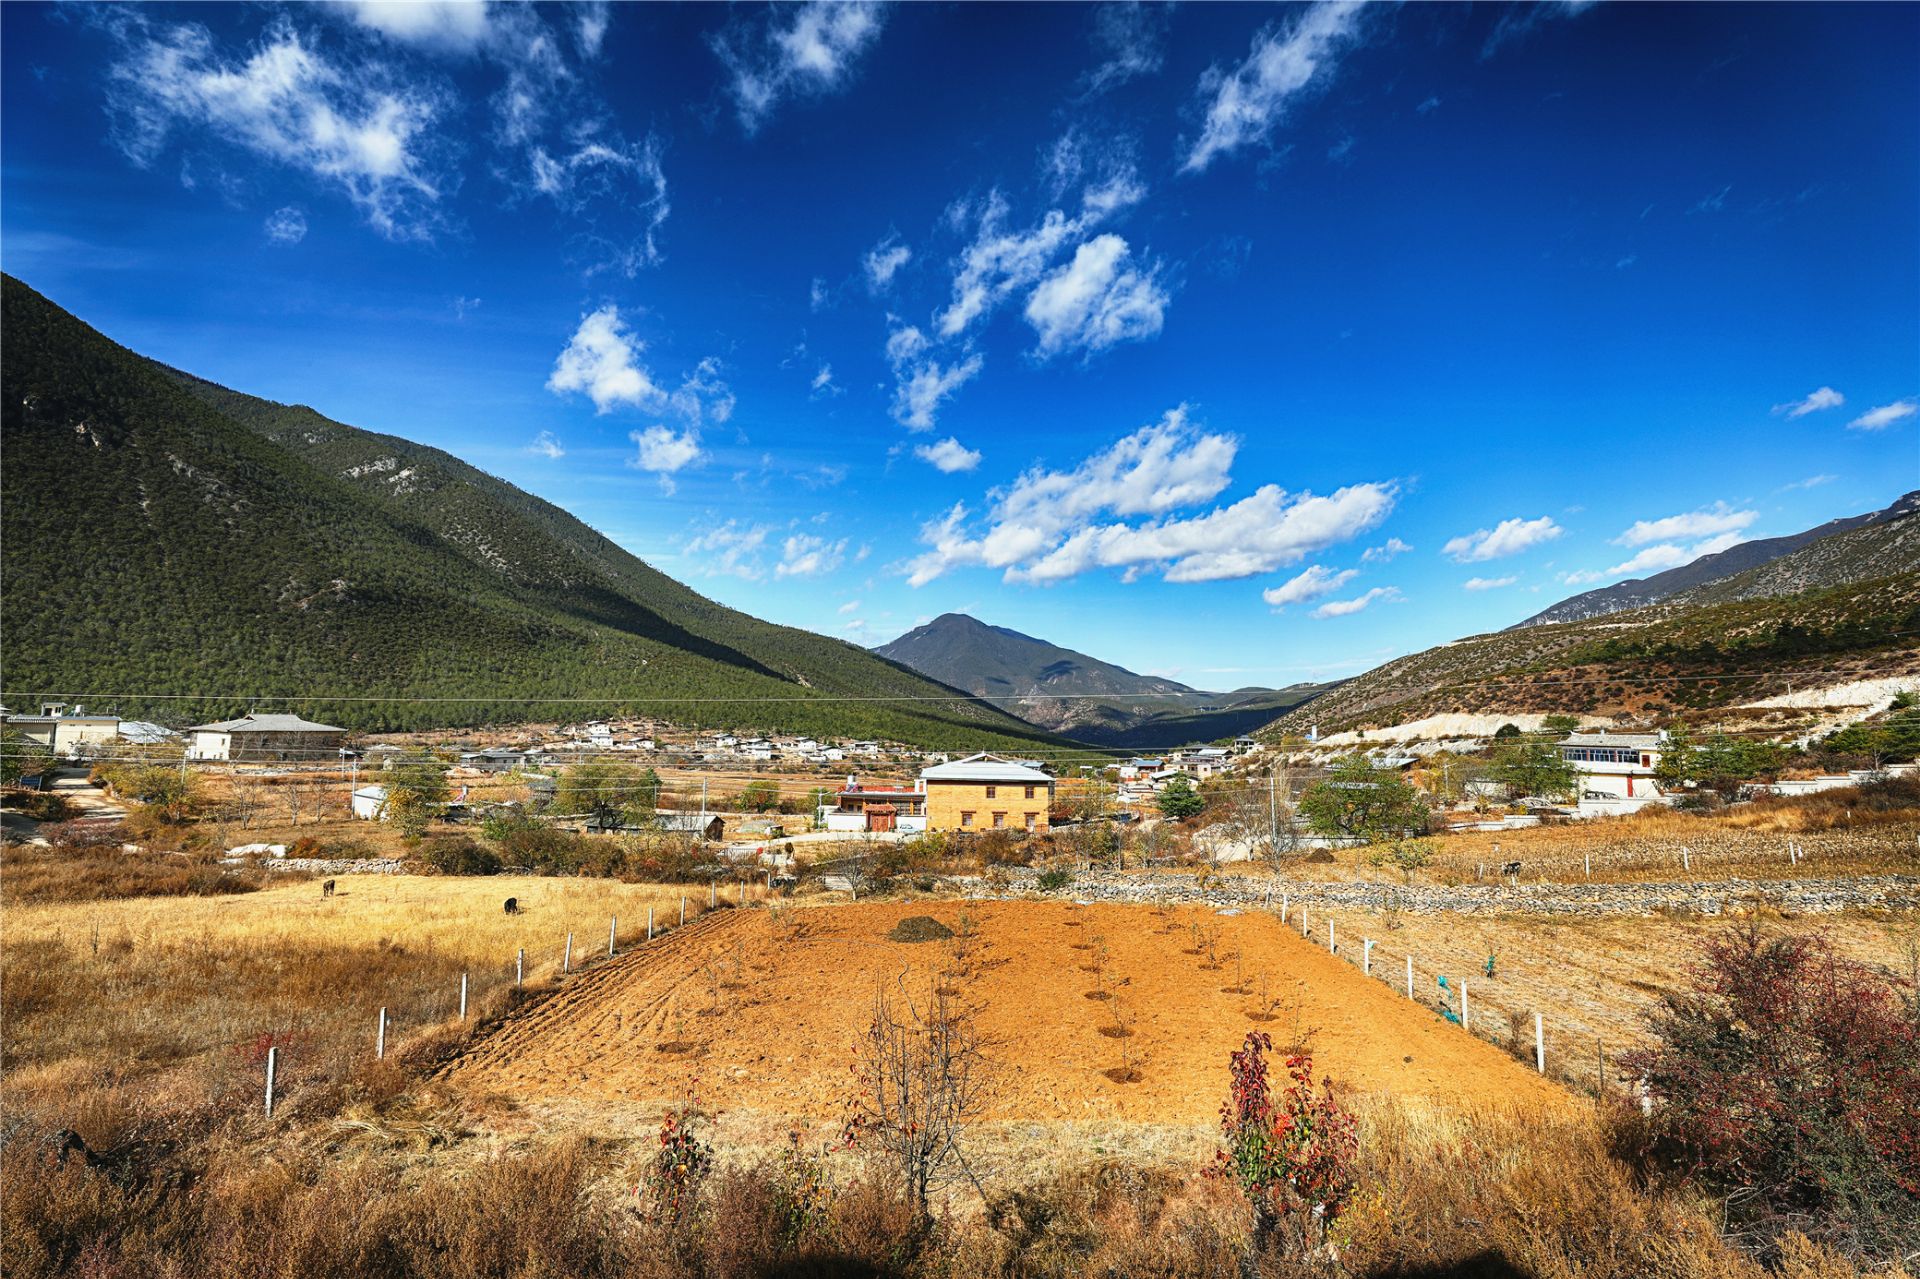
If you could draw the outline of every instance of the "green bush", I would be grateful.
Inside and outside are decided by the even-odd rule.
[[[1040,891],[1050,893],[1061,891],[1071,886],[1074,882],[1074,877],[1071,872],[1061,869],[1052,869],[1044,872],[1036,878],[1036,886]]]

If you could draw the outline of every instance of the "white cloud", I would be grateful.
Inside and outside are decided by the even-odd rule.
[[[1685,546],[1669,542],[1646,546],[1627,560],[1608,568],[1601,573],[1576,575],[1582,580],[1599,580],[1609,577],[1631,577],[1680,567],[1704,556],[1726,550],[1744,540],[1738,531],[1729,530]]]
[[[1814,488],[1833,482],[1839,478],[1836,474],[1822,473],[1809,476],[1804,479],[1784,485],[1780,491],[1805,490]]]
[[[831,542],[826,539],[806,534],[796,534],[785,538],[782,548],[782,559],[775,569],[778,577],[796,577],[817,576],[832,571],[841,564],[847,545],[846,539]]]
[[[335,0],[359,24],[397,41],[449,52],[473,52],[489,38],[488,6],[485,0]]]
[[[974,470],[983,458],[979,451],[966,448],[954,438],[950,437],[935,444],[918,446],[915,450],[916,455],[944,473],[968,472]]]
[[[1492,529],[1483,529],[1451,539],[1443,546],[1443,552],[1459,562],[1481,562],[1516,554],[1559,537],[1563,531],[1551,518],[1545,516],[1530,520],[1514,517],[1502,521]]]
[[[584,55],[594,57],[599,54],[610,22],[610,6],[607,0],[582,0],[572,8],[576,38]]]
[[[270,23],[251,55],[237,62],[221,56],[208,29],[197,24],[155,25],[137,10],[116,12],[105,21],[122,42],[125,56],[111,68],[110,102],[117,140],[128,157],[144,167],[158,159],[172,132],[200,129],[255,155],[292,168],[347,195],[379,233],[393,239],[428,238],[437,222],[442,183],[431,155],[445,104],[441,95],[403,81],[394,69],[374,61],[350,65],[328,58],[283,16]]]
[[[527,448],[528,452],[537,454],[552,460],[556,460],[565,456],[565,451],[559,438],[550,430],[541,430]]]
[[[1463,585],[1463,589],[1474,592],[1503,588],[1514,584],[1518,580],[1517,576],[1507,576],[1495,578],[1476,577],[1469,578]]]
[[[1316,0],[1285,30],[1270,27],[1257,34],[1249,56],[1231,74],[1213,66],[1200,81],[1199,95],[1207,101],[1200,135],[1189,150],[1182,167],[1187,172],[1201,172],[1217,156],[1266,139],[1301,95],[1328,79],[1335,69],[1335,53],[1356,35],[1364,6],[1356,0]]]
[[[1841,406],[1845,403],[1845,397],[1835,389],[1823,385],[1802,399],[1773,406],[1772,413],[1783,414],[1791,418],[1797,418],[1818,411]]]
[[[664,404],[667,396],[637,359],[644,346],[623,323],[617,306],[609,304],[585,316],[556,363],[545,386],[557,395],[577,391],[587,394],[602,415],[621,405],[652,410]]]
[[[860,600],[851,600],[840,605],[836,612],[841,615],[849,615],[859,611],[863,602]]]
[[[631,432],[629,437],[637,447],[637,455],[627,463],[632,467],[659,475],[670,493],[672,484],[666,478],[700,459],[702,454],[697,430],[690,428],[678,433],[663,425],[655,425],[645,429]]]
[[[938,408],[963,385],[979,374],[984,365],[983,357],[975,354],[952,364],[943,364],[928,354],[932,344],[916,326],[895,329],[889,336],[886,349],[896,380],[892,411],[894,419],[915,433],[934,429]]]
[[[1145,3],[1099,5],[1093,11],[1093,42],[1102,55],[1102,62],[1083,78],[1084,96],[1095,96],[1136,77],[1158,73],[1163,63],[1162,46],[1168,22],[1170,6]]]
[[[1371,589],[1359,596],[1351,599],[1327,602],[1313,610],[1312,616],[1321,619],[1346,616],[1361,612],[1377,601],[1393,601],[1401,598],[1399,590],[1393,587],[1380,587]]]
[[[1386,562],[1398,555],[1413,550],[1412,546],[1396,536],[1390,538],[1382,545],[1368,548],[1361,557],[1364,563],[1377,563]]]
[[[1149,339],[1160,332],[1169,296],[1159,282],[1157,270],[1137,271],[1129,263],[1129,248],[1124,238],[1108,232],[1080,245],[1071,260],[1040,281],[1030,296],[1024,313],[1038,336],[1037,352],[1044,357],[1069,349],[1102,350],[1121,342]]]
[[[609,304],[585,316],[557,360],[545,386],[556,394],[585,393],[601,415],[623,406],[655,413],[673,412],[695,427],[705,421],[724,422],[730,418],[736,398],[719,375],[720,363],[712,357],[704,358],[676,389],[666,390],[639,361],[645,345],[626,326],[617,306]]]
[[[1009,228],[1009,204],[998,191],[990,192],[979,206],[974,238],[962,253],[950,304],[935,318],[939,336],[953,338],[1006,299],[1040,281],[1059,256],[1101,222],[1145,198],[1146,190],[1130,164],[1120,163],[1098,181],[1087,184],[1082,193],[1080,214],[1070,215],[1060,208],[1049,209],[1037,225],[1024,229]]]
[[[911,584],[919,586],[961,566],[1000,568],[1008,581],[1050,584],[1096,568],[1121,569],[1131,576],[1156,570],[1170,583],[1240,578],[1268,572],[1377,525],[1394,505],[1393,487],[1380,484],[1355,484],[1323,497],[1266,485],[1240,501],[1184,518],[1175,513],[1211,500],[1227,486],[1238,445],[1234,437],[1203,431],[1190,423],[1182,406],[1065,472],[1034,467],[1005,489],[992,491],[984,529],[970,531],[964,503],[922,527],[921,539],[929,548],[905,566]]]
[[[658,234],[671,212],[668,182],[662,164],[660,143],[652,134],[640,143],[628,142],[614,132],[600,137],[579,133],[555,151],[540,143],[529,144],[525,154],[526,178],[530,192],[552,200],[564,212],[579,213],[595,202],[616,206],[625,214],[639,216],[630,238],[614,239],[596,233],[585,237],[595,250],[596,261],[587,273],[610,269],[631,278],[643,267],[658,264],[664,256],[658,245]]]
[[[1637,521],[1614,540],[1617,545],[1638,546],[1677,539],[1696,539],[1747,529],[1758,517],[1758,512],[1751,510],[1736,510],[1721,500],[1711,507],[1658,519]]]
[[[1873,408],[1847,424],[1850,429],[1873,431],[1881,430],[1920,411],[1920,402],[1910,398]]]
[[[765,576],[757,553],[763,548],[771,530],[767,526],[741,524],[731,520],[686,542],[682,549],[689,554],[713,556],[702,567],[708,576],[722,575],[733,576],[752,581]]]
[[[853,66],[879,36],[883,20],[883,6],[870,0],[810,0],[802,4],[771,9],[763,26],[747,26],[713,39],[713,49],[727,69],[731,91],[742,127],[749,133],[755,132],[784,97],[837,91],[850,79]]]
[[[863,265],[870,289],[876,293],[885,291],[890,285],[894,277],[912,258],[911,248],[890,236],[864,255]]]
[[[278,244],[294,245],[304,239],[308,229],[307,219],[298,207],[288,206],[278,210],[267,218],[264,224],[265,233],[269,241]]]
[[[1263,601],[1276,609],[1307,602],[1338,590],[1358,575],[1358,570],[1349,569],[1335,572],[1315,563],[1277,588],[1271,588],[1262,592]]]
[[[816,394],[837,394],[840,389],[834,382],[832,369],[830,364],[823,364],[810,381],[810,390]]]

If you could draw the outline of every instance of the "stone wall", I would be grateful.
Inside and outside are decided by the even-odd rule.
[[[1253,878],[1216,880],[1203,886],[1198,876],[1097,872],[1078,876],[1061,895],[1088,902],[1158,902],[1238,908],[1278,906],[1284,893],[1290,904],[1360,910],[1402,909],[1411,913],[1508,914],[1517,913],[1577,916],[1648,915],[1672,912],[1717,915],[1753,904],[1799,913],[1818,913],[1853,909],[1920,910],[1920,875],[1891,875],[1777,881],[1727,880],[1665,883],[1408,886],[1380,883],[1313,883]],[[961,891],[970,896],[1002,895],[980,878],[957,881]],[[1009,888],[1015,893],[1035,890],[1036,871],[1015,870]]]

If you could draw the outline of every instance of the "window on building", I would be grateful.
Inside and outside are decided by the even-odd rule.
[[[996,811],[992,813],[992,827],[995,829],[1000,829],[1005,827],[1005,823],[1006,813],[1002,811]]]
[[[1024,816],[1024,821],[1025,829],[1031,832],[1037,829],[1037,820],[1038,814],[1033,812],[1027,812]]]
[[[997,797],[997,786],[988,784],[985,788],[985,796],[990,799]]]
[[[975,815],[973,811],[962,811],[960,815],[960,825],[964,828],[971,828],[974,824],[974,819]]]
[[[1036,787],[1033,785],[1027,785],[1025,788],[1024,798],[1029,799],[1035,798],[1036,794]]]

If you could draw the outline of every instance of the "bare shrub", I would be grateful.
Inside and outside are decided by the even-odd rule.
[[[863,1139],[875,1144],[922,1220],[931,1217],[931,1190],[963,1176],[969,1178],[960,1144],[966,1129],[984,1109],[991,1088],[990,1069],[977,1026],[953,997],[934,991],[918,1002],[903,989],[893,996],[883,987],[876,989],[869,1027],[856,1045],[855,1073],[860,1089],[856,1117]]]

